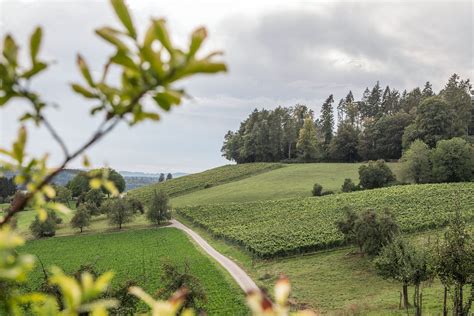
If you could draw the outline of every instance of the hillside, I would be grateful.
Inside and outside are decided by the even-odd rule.
[[[457,184],[435,184],[396,186],[387,188],[317,197],[258,202],[208,205],[201,206],[178,208],[177,213],[186,217],[196,224],[204,227],[214,235],[238,244],[257,256],[268,257],[293,254],[334,247],[341,244],[343,240],[342,235],[336,230],[335,221],[343,216],[342,207],[350,206],[359,211],[370,207],[380,212],[388,208],[395,216],[403,232],[415,232],[443,226],[456,207],[461,207],[468,219],[474,219],[474,183],[459,183]]]
[[[170,180],[164,182],[142,187],[134,190],[129,191],[129,195],[140,199],[142,202],[147,203],[152,196],[154,191],[159,191],[161,190],[167,193],[170,197],[174,197],[199,190],[207,190],[214,186],[238,180],[280,168],[285,165],[274,163],[256,163],[254,164],[228,165],[219,167],[202,172]]]
[[[339,191],[343,183],[345,178],[350,178],[357,183],[358,179],[358,169],[363,164],[357,163],[311,163],[307,164],[290,164],[275,170],[236,181],[210,188],[205,190],[201,190],[172,199],[172,205],[175,207],[181,207],[185,205],[199,205],[234,202],[243,202],[280,199],[298,197],[307,197],[311,196],[311,190],[315,182],[321,184],[325,190]],[[390,168],[397,175],[400,165],[396,163],[389,163]]]

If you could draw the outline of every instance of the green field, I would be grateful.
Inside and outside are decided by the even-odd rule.
[[[270,257],[307,252],[333,247],[341,244],[344,238],[337,230],[334,222],[343,216],[343,206],[350,206],[357,210],[372,208],[380,212],[387,208],[392,212],[403,231],[412,232],[443,226],[456,207],[461,207],[469,219],[474,218],[474,183],[409,185],[317,197],[258,202],[208,205],[178,208],[177,212],[209,230],[213,234],[238,244],[257,256]]]
[[[62,237],[31,241],[21,248],[22,252],[30,253],[38,256],[45,266],[58,265],[67,272],[72,272],[78,269],[81,264],[94,264],[101,273],[111,269],[116,273],[112,286],[116,286],[130,280],[134,280],[149,293],[154,293],[160,286],[161,265],[165,261],[183,265],[185,261],[189,264],[190,273],[198,277],[203,285],[208,296],[208,301],[204,308],[212,315],[239,315],[246,314],[243,295],[240,289],[220,266],[199,251],[183,232],[173,228],[162,228],[158,229],[147,229],[116,233],[108,233],[92,235]],[[37,287],[42,281],[42,271],[38,265],[31,276],[29,285],[33,288]]]
[[[180,207],[186,205],[204,205],[217,203],[244,202],[266,200],[272,200],[296,197],[306,197],[311,196],[311,191],[314,183],[318,183],[322,185],[325,190],[341,191],[340,190],[345,178],[350,178],[356,183],[358,183],[358,168],[363,164],[357,163],[310,163],[306,164],[290,164],[275,170],[218,186],[177,197],[171,200],[174,207]],[[390,163],[388,164],[395,174],[398,174],[400,165],[396,163]]]
[[[211,187],[238,180],[282,167],[282,164],[274,163],[251,163],[253,164],[229,165],[219,167],[202,172],[166,181],[161,183],[145,186],[128,192],[128,194],[141,200],[142,202],[147,203],[152,196],[154,191],[164,191],[171,197],[175,197],[195,191],[200,190],[209,190]]]

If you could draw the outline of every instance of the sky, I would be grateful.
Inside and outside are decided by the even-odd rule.
[[[151,18],[165,17],[174,43],[186,47],[191,30],[203,25],[208,29],[209,36],[204,51],[223,50],[229,73],[210,76],[205,75],[184,81],[182,85],[191,97],[169,113],[164,113],[159,123],[147,123],[131,128],[123,124],[88,153],[93,166],[107,165],[118,170],[150,172],[196,172],[228,163],[221,155],[220,150],[226,130],[235,130],[254,108],[268,108],[305,104],[318,114],[324,100],[332,93],[337,101],[351,90],[358,99],[366,86],[372,87],[376,82],[401,90],[422,86],[429,80],[436,92],[442,88],[451,74],[457,73],[463,78],[473,78],[474,68],[473,1],[314,1],[194,0],[128,0],[135,24],[142,33]],[[105,25],[120,26],[107,1],[77,0],[0,0],[0,36],[12,33],[22,48],[28,47],[28,37],[37,25],[43,26],[44,40],[40,55],[43,59],[54,62],[47,71],[32,82],[32,88],[42,94],[44,98],[58,106],[46,112],[71,149],[80,146],[99,122],[89,117],[88,112],[93,104],[71,92],[68,83],[81,81],[74,58],[79,51],[97,75],[113,49],[94,35],[94,29]],[[8,147],[14,139],[19,125],[17,119],[27,105],[16,100],[0,110],[0,147]],[[35,155],[49,152],[52,164],[60,162],[62,157],[60,149],[43,128],[30,127],[28,150]],[[71,167],[79,167],[81,162],[74,162]]]

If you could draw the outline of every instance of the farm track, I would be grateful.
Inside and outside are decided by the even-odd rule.
[[[194,231],[175,219],[170,220],[171,225],[165,227],[174,227],[183,231],[189,235],[202,249],[214,259],[223,267],[228,271],[245,293],[246,292],[258,289],[257,285],[255,283],[246,272],[242,269],[233,261],[220,253],[216,250]]]

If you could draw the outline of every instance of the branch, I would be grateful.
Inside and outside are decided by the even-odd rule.
[[[46,118],[46,117],[42,115],[40,118],[51,135],[56,141],[58,143],[62,150],[66,158],[69,157],[69,152],[66,145],[63,140],[56,131]]]

